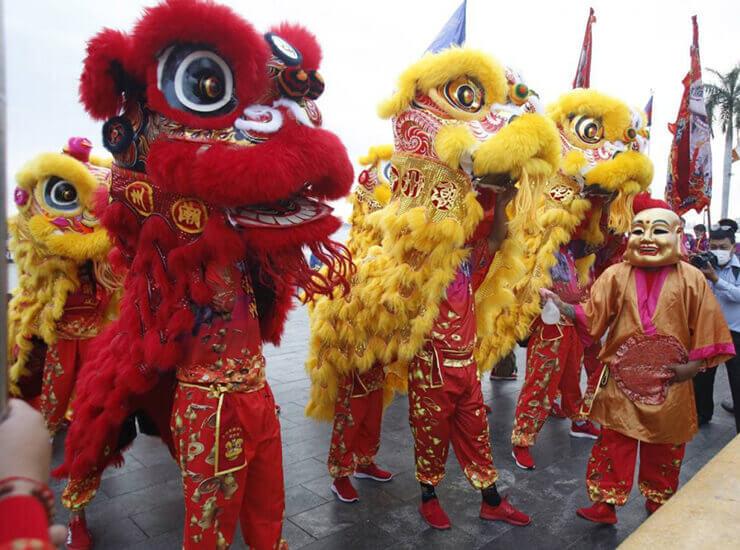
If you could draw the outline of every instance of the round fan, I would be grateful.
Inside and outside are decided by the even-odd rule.
[[[652,335],[640,334],[629,338],[617,349],[615,362],[610,366],[610,370],[619,388],[633,401],[650,405],[658,405],[664,402],[667,395],[669,382],[675,374],[666,366],[686,363],[688,359],[688,354],[684,347],[675,337],[657,334]]]

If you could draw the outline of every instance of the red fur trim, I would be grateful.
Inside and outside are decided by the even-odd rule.
[[[117,31],[106,29],[99,33],[88,42],[87,51],[87,56],[84,61],[79,87],[80,99],[88,113],[95,119],[105,119],[116,115],[122,107],[124,99],[123,95],[126,85],[125,67],[129,54],[129,42],[126,35]]]
[[[355,269],[348,250],[344,246],[329,239],[329,235],[333,234],[341,225],[341,220],[331,216],[302,224],[291,230],[287,228],[273,229],[250,229],[245,231],[244,236],[250,252],[259,262],[261,267],[260,278],[265,283],[265,276],[274,281],[280,281],[287,286],[302,288],[311,300],[316,295],[332,295],[336,286],[341,286],[346,293],[349,288],[349,279]],[[324,274],[311,269],[307,262],[301,246],[307,246],[311,253],[329,270]]]
[[[200,196],[212,204],[226,206],[268,203],[289,197],[301,191],[307,181],[311,184],[309,194],[321,200],[333,200],[343,197],[349,192],[353,179],[353,169],[345,148],[336,135],[323,129],[303,127],[291,120],[286,120],[283,129],[267,142],[253,146],[214,144],[202,152],[200,144],[161,139],[151,145],[148,162],[148,171],[152,181],[170,191],[189,196]]]
[[[131,65],[136,75],[147,83],[147,98],[152,108],[183,124],[196,128],[225,128],[231,126],[244,107],[258,101],[264,94],[269,84],[268,74],[265,67],[270,54],[268,47],[260,33],[250,24],[226,6],[198,0],[170,0],[147,10],[132,32],[132,42]],[[234,112],[218,117],[203,117],[171,108],[158,88],[156,80],[157,55],[171,45],[177,43],[205,44],[213,47],[224,59],[231,68],[234,77],[235,93],[238,105]]]
[[[305,70],[318,70],[322,59],[322,51],[315,35],[301,25],[285,22],[278,24],[269,30],[283,38],[300,52],[302,57],[301,67]]]

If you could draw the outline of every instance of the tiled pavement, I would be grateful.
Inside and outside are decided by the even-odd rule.
[[[614,548],[646,518],[642,500],[635,489],[629,503],[619,511],[619,523],[615,526],[596,526],[575,517],[576,508],[587,503],[583,479],[591,441],[568,437],[568,421],[549,419],[534,451],[538,469],[528,472],[517,469],[511,457],[509,440],[515,402],[521,382],[483,382],[484,397],[493,410],[490,420],[495,462],[500,472],[499,489],[534,517],[533,525],[523,528],[478,520],[479,495],[466,483],[451,451],[447,477],[437,491],[454,527],[442,533],[426,527],[417,512],[419,489],[414,479],[412,445],[407,419],[407,401],[400,395],[385,413],[379,463],[397,474],[392,482],[384,484],[357,480],[361,501],[350,505],[337,502],[329,490],[330,481],[325,464],[330,428],[303,417],[309,384],[303,368],[308,332],[306,309],[298,309],[290,315],[282,347],[266,349],[268,377],[281,409],[286,497],[284,533],[292,549],[462,549],[511,547],[545,549]],[[124,467],[107,471],[98,495],[88,510],[89,522],[99,549],[166,550],[180,548],[183,513],[179,471],[162,444],[155,438],[140,436],[127,454]],[[714,418],[688,446],[680,480],[684,483],[735,435],[733,418],[718,406]],[[717,376],[716,401],[728,398],[729,392],[725,372]],[[62,440],[55,443],[55,465],[62,459]],[[524,349],[517,352],[518,365],[523,366]],[[59,520],[66,521],[66,512],[59,506]],[[244,548],[240,535],[232,548]]]

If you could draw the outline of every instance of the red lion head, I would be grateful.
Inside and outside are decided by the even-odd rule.
[[[139,226],[144,226],[152,214],[157,214],[185,241],[208,231],[208,219],[222,216],[227,226],[236,230],[272,276],[286,278],[272,256],[279,252],[291,282],[319,292],[343,277],[332,272],[327,279],[318,279],[300,265],[299,245],[311,246],[332,267],[345,265],[336,261],[337,247],[328,245],[327,238],[340,224],[323,201],[346,196],[352,181],[352,169],[345,148],[335,135],[321,128],[321,116],[314,102],[325,88],[318,69],[322,51],[313,35],[300,26],[283,24],[262,35],[227,7],[199,0],[171,0],[147,11],[130,34],[105,29],[90,41],[80,85],[80,98],[91,116],[107,120],[102,131],[105,145],[116,156],[111,195],[115,204],[108,209],[107,224],[126,250]],[[287,259],[285,247],[291,248]]]
[[[147,10],[130,34],[105,29],[90,41],[80,84],[80,97],[90,115],[104,121],[103,141],[115,158],[109,196],[100,201],[101,220],[115,240],[121,261],[129,267],[119,317],[98,340],[96,356],[82,368],[77,388],[76,420],[68,435],[64,470],[79,476],[100,465],[104,448],[114,446],[113,436],[128,412],[152,396],[161,403],[156,387],[166,381],[183,356],[183,343],[192,338],[194,322],[213,304],[214,291],[209,284],[209,274],[225,265],[238,265],[251,276],[263,341],[278,342],[296,285],[305,289],[308,296],[331,293],[336,284],[345,285],[351,264],[345,248],[328,238],[341,225],[324,201],[344,197],[352,183],[352,167],[344,147],[335,135],[321,128],[321,116],[314,102],[325,88],[318,70],[322,54],[314,36],[301,27],[283,24],[262,35],[230,9],[204,0],[170,0]],[[305,245],[328,267],[320,273],[309,269],[302,250]]]

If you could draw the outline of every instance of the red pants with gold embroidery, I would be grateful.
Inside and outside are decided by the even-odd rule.
[[[539,432],[547,419],[554,400],[559,391],[562,397],[562,407],[565,414],[572,418],[577,418],[581,402],[580,379],[580,367],[583,349],[575,327],[568,325],[546,325],[538,318],[534,324],[527,351],[527,364],[524,383],[521,389],[515,413],[514,426],[511,439],[514,446],[532,446]]]
[[[598,372],[600,373],[603,364],[599,358],[599,355],[601,351],[601,342],[597,340],[588,346],[583,348],[583,365],[586,372],[589,377]]]
[[[484,489],[495,483],[498,475],[493,463],[488,423],[476,364],[460,367],[438,367],[435,360],[429,361],[416,357],[409,367],[408,395],[409,399],[409,419],[415,447],[416,477],[419,482],[436,486],[444,477],[450,442],[458,461],[469,482],[477,489]]]
[[[63,422],[71,401],[79,368],[85,360],[90,349],[89,344],[93,339],[71,340],[59,339],[56,343],[48,346],[44,366],[41,393],[39,400],[40,411],[45,419],[47,427],[52,435],[56,433]]]
[[[238,520],[246,543],[251,548],[262,550],[281,548],[281,534],[284,506],[284,493],[280,428],[271,391],[268,386],[250,393],[224,393],[220,407],[218,393],[202,387],[178,384],[171,419],[172,436],[183,477],[185,505],[184,549],[225,549],[231,545]]]
[[[638,480],[640,492],[649,500],[662,504],[675,494],[678,487],[680,469],[685,450],[685,444],[658,444],[642,442],[616,431],[602,427],[601,436],[595,443],[588,463],[586,483],[590,499],[595,502],[604,502],[617,505],[625,505],[632,487],[638,450],[640,462]]]
[[[340,386],[336,405],[332,435],[328,459],[328,467],[330,475],[335,478],[344,477],[353,474],[357,465],[366,466],[372,464],[379,449],[383,408],[383,389],[380,388],[361,395],[352,395],[354,387],[353,377],[348,377],[349,382]]]

